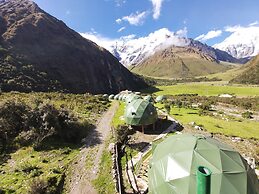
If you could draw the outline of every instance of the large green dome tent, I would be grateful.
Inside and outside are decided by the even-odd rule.
[[[124,117],[127,124],[134,126],[140,126],[154,124],[158,118],[156,109],[153,105],[153,104],[149,102],[142,99],[138,99],[134,100],[126,106]]]
[[[175,135],[171,136],[156,146],[153,153],[148,174],[149,184],[149,192],[152,194],[164,193],[179,194],[197,194],[196,189],[196,174],[198,166],[203,166],[207,168],[211,171],[211,194],[254,194],[259,193],[259,187],[257,178],[254,172],[240,154],[230,147],[212,138],[206,137],[199,135],[182,134],[180,135]]]

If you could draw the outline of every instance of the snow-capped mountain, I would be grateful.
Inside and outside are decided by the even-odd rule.
[[[184,37],[184,33],[183,31],[179,31],[175,33],[170,31],[166,28],[162,28],[162,29],[156,31],[148,35],[149,36],[139,38],[129,37],[122,38],[113,45],[111,45],[111,49],[109,49],[111,53],[119,59],[121,63],[127,66],[132,65],[138,64],[146,58],[154,54],[156,51],[161,50],[173,45],[178,46],[187,46],[190,42],[189,38]]]
[[[185,47],[190,47],[195,48],[209,55],[218,61],[224,61],[238,63],[239,61],[235,58],[228,54],[227,52],[216,49],[200,42],[186,37],[187,29],[183,29],[176,32],[172,32],[166,28],[162,28],[144,37],[136,38],[135,35],[130,35],[116,40],[112,40],[102,39],[94,34],[80,34],[84,37],[93,41],[102,46],[111,52],[122,64],[126,66],[137,65],[141,63],[145,59],[159,51],[167,48],[172,46]]]
[[[213,47],[222,50],[239,59],[244,58],[248,58],[256,55],[259,54],[259,27],[257,26],[242,27],[240,26],[233,26],[235,27],[230,27],[225,31],[233,33],[222,42],[214,45]]]

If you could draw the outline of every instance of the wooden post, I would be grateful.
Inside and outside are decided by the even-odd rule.
[[[144,130],[144,125],[142,125],[142,133],[144,134],[145,133]]]

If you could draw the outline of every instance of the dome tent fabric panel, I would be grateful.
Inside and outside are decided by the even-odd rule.
[[[137,99],[128,104],[125,110],[125,114],[124,115],[125,121],[127,124],[135,126],[148,125],[155,123],[157,119],[157,113],[156,109],[151,103],[146,101],[142,99]]]
[[[166,191],[166,193],[196,194],[196,172],[198,166],[205,166],[212,172],[211,181],[211,194],[234,193],[253,194],[258,193],[259,185],[256,176],[254,172],[240,155],[240,154],[227,145],[219,142],[215,139],[197,135],[181,134],[183,135],[176,135],[169,137],[154,148],[152,159],[150,161],[150,167],[148,172],[149,186],[149,193],[161,193],[160,190]]]

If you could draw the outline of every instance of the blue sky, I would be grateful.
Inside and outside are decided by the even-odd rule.
[[[218,43],[231,33],[224,30],[229,26],[247,26],[252,23],[259,21],[259,0],[34,0],[40,7],[52,15],[65,22],[71,28],[78,32],[84,33],[87,32],[97,33],[103,37],[114,39],[132,34],[134,34],[139,37],[148,35],[150,33],[162,28],[167,28],[171,31],[175,32],[181,29],[187,29],[187,37],[196,38],[210,45]]]

